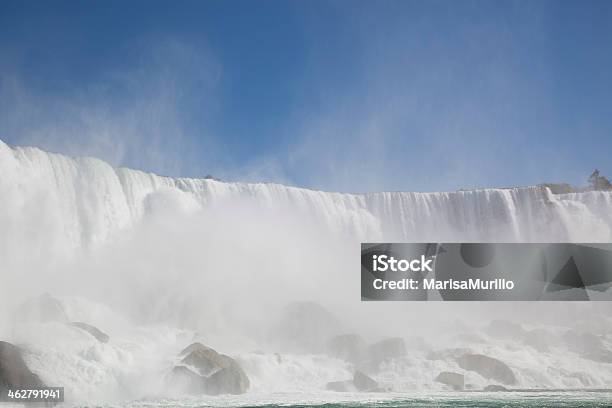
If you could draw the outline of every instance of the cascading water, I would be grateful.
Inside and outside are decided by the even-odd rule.
[[[343,231],[354,235],[356,240],[417,241],[439,240],[488,241],[574,241],[607,242],[612,236],[612,194],[607,192],[591,192],[555,195],[543,187],[474,190],[445,193],[423,193],[401,192],[358,194],[331,193],[265,183],[227,183],[206,179],[168,178],[125,168],[114,168],[103,161],[91,158],[73,158],[45,152],[35,148],[11,148],[0,141],[0,187],[3,199],[0,203],[4,214],[10,214],[21,223],[27,220],[24,214],[15,213],[17,203],[23,211],[35,201],[46,201],[54,212],[57,232],[75,248],[100,244],[118,231],[136,225],[152,206],[168,204],[189,207],[202,207],[236,197],[245,197],[272,208],[280,206],[290,207],[297,212],[308,213],[323,222],[332,231]],[[155,194],[164,192],[167,196],[159,197]]]
[[[612,240],[612,192],[590,192],[555,195],[545,188],[535,187],[432,193],[393,192],[360,194],[331,193],[264,183],[228,183],[205,179],[171,178],[113,166],[93,158],[72,158],[27,147],[11,147],[0,141],[0,308],[3,312],[0,335],[25,347],[27,363],[46,383],[65,386],[71,401],[123,400],[157,394],[164,388],[163,378],[179,350],[196,338],[237,357],[251,378],[254,396],[275,392],[318,393],[328,382],[352,375],[350,364],[316,353],[302,354],[281,350],[262,328],[274,325],[260,316],[299,296],[312,296],[342,317],[342,330],[358,332],[374,340],[391,334],[420,338],[427,346],[411,349],[405,358],[383,368],[377,379],[397,391],[436,388],[428,373],[458,369],[454,363],[426,358],[433,349],[464,347],[494,355],[510,364],[521,387],[578,388],[607,387],[612,380],[612,366],[568,353],[566,346],[552,342],[544,353],[510,339],[491,336],[472,318],[477,315],[490,318],[516,316],[525,321],[541,314],[527,328],[545,330],[558,337],[567,329],[559,325],[560,313],[570,320],[583,317],[582,329],[597,327],[599,339],[607,347],[612,326],[605,306],[548,304],[496,305],[454,305],[451,313],[445,304],[360,304],[356,260],[359,242],[386,241],[604,242]],[[71,321],[86,321],[104,328],[112,340],[101,345],[86,334],[56,322],[14,324],[10,312],[22,301],[47,289],[58,295]],[[487,380],[474,373],[467,379],[475,387],[487,386]],[[449,334],[446,340],[428,334],[437,329]],[[380,315],[394,322],[402,316],[402,325],[381,323]]]

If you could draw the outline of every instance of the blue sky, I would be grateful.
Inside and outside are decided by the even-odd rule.
[[[198,177],[209,173],[228,180],[275,181],[318,189],[348,191],[412,190],[427,191],[534,184],[545,181],[565,181],[581,185],[595,167],[612,176],[612,1],[542,1],[268,1],[29,2],[1,0],[0,5],[0,139],[13,145],[34,145],[62,153],[99,156],[115,165],[134,167],[162,174]]]

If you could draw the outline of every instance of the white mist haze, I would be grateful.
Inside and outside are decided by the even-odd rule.
[[[152,38],[144,37],[121,45],[119,49],[130,63],[118,63],[112,68],[94,71],[92,79],[87,86],[75,87],[60,83],[52,85],[58,88],[54,93],[28,82],[17,63],[26,57],[13,47],[6,47],[4,55],[0,59],[0,129],[3,139],[18,140],[20,144],[36,146],[52,151],[75,156],[93,156],[104,160],[115,166],[129,164],[138,168],[153,170],[161,174],[183,174],[189,170],[195,172],[201,170],[197,164],[205,160],[212,162],[219,148],[211,129],[193,123],[194,106],[197,106],[198,120],[205,124],[216,109],[215,85],[222,73],[221,66],[205,43],[196,45],[170,36]],[[199,134],[198,140],[193,139],[194,132]]]
[[[479,190],[450,193],[380,193],[361,195],[327,193],[273,184],[226,183],[209,180],[164,177],[110,165],[94,158],[71,158],[38,150],[0,144],[0,255],[2,271],[0,332],[3,338],[23,346],[29,366],[47,383],[65,385],[69,401],[120,401],[159,393],[179,351],[196,339],[239,360],[250,377],[255,396],[275,392],[318,392],[329,382],[351,376],[353,368],[347,363],[321,354],[326,340],[337,334],[358,333],[370,342],[397,335],[408,340],[409,356],[381,369],[377,379],[395,390],[432,389],[431,372],[457,369],[450,362],[426,359],[435,350],[462,347],[490,354],[507,362],[516,373],[520,387],[586,388],[603,387],[612,376],[609,365],[585,360],[555,344],[550,354],[540,354],[513,341],[490,338],[485,329],[490,320],[505,319],[552,332],[552,339],[575,327],[605,338],[612,329],[608,304],[539,302],[517,304],[468,302],[460,303],[360,302],[359,242],[383,241],[606,242],[611,239],[612,194],[601,192],[555,195],[540,187],[500,190]],[[70,320],[87,322],[110,334],[110,343],[101,345],[87,334],[57,322],[33,323],[16,317],[21,303],[46,292],[59,299]],[[542,373],[539,367],[562,367],[562,373]],[[483,388],[487,380],[475,375],[469,380]],[[319,306],[295,306],[297,301]]]
[[[580,187],[595,167],[608,175],[606,88],[586,77],[607,77],[608,60],[594,68],[556,69],[574,59],[602,54],[607,38],[574,37],[556,25],[591,24],[595,13],[554,15],[548,2],[450,3],[330,1],[273,3],[235,7],[213,2],[181,4],[176,14],[152,4],[53,6],[54,12],[0,13],[6,25],[0,39],[0,339],[18,346],[29,369],[47,385],[66,387],[66,405],[238,405],[302,403],[312,398],[328,403],[349,397],[329,389],[327,384],[352,379],[356,371],[366,372],[386,391],[375,398],[451,389],[434,379],[443,372],[464,374],[466,390],[479,391],[492,384],[521,389],[612,389],[612,305],[608,302],[367,302],[360,299],[360,243],[365,242],[612,242],[612,191],[555,194],[538,183],[563,181]],[[248,392],[235,396],[186,396],[169,386],[172,369],[183,366],[178,352],[197,341],[233,358],[250,379]],[[511,385],[459,365],[455,357],[464,352],[484,355],[501,361],[517,378]],[[365,358],[353,362],[330,352],[330,340],[345,334],[361,336]],[[399,340],[406,353],[377,361],[370,349],[382,340]],[[90,324],[109,336],[107,343],[72,323]],[[599,101],[589,89],[605,95]],[[350,397],[362,402],[361,392]]]

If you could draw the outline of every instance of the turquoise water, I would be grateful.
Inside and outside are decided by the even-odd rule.
[[[226,397],[186,400],[165,400],[133,402],[127,405],[135,408],[184,407],[196,408],[215,407],[260,407],[265,408],[288,407],[324,407],[328,408],[367,407],[395,408],[404,407],[434,407],[438,408],[455,407],[463,408],[472,407],[505,407],[509,408],[520,407],[548,407],[552,408],[575,407],[612,407],[612,392],[582,392],[509,392],[493,393],[475,392],[453,393],[435,393],[387,394],[375,397],[369,394],[353,394],[340,397],[334,394],[334,398],[325,392],[319,395],[280,394],[246,398],[238,397]]]

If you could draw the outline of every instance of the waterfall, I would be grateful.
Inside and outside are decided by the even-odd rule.
[[[502,359],[512,367],[522,387],[592,388],[609,386],[612,370],[608,365],[584,358],[564,345],[552,343],[550,354],[525,346],[521,339],[499,339],[485,334],[489,319],[520,320],[529,330],[539,328],[559,339],[573,326],[598,333],[606,347],[612,347],[609,306],[597,302],[566,304],[551,302],[510,304],[471,302],[456,304],[429,302],[416,306],[409,302],[359,302],[358,242],[490,241],[499,242],[606,242],[612,239],[612,192],[554,194],[543,186],[446,192],[383,192],[360,194],[325,192],[268,183],[230,183],[210,179],[174,178],[113,166],[96,158],[64,156],[29,147],[11,147],[0,141],[0,336],[23,346],[27,363],[46,383],[65,385],[69,401],[89,402],[138,398],[163,389],[163,378],[171,367],[173,356],[195,338],[226,352],[235,352],[251,378],[254,396],[289,390],[300,400],[325,388],[325,383],[352,376],[351,366],[329,356],[280,354],[265,333],[274,333],[276,313],[292,300],[317,300],[342,317],[341,322],[356,332],[376,338],[391,335],[425,338],[426,349],[415,348],[379,376],[397,391],[437,389],[434,373],[459,370],[452,360],[431,362],[428,349],[464,347]],[[102,344],[71,327],[57,322],[12,324],[12,309],[25,299],[48,291],[59,297],[69,319],[97,325],[111,336],[110,344]],[[489,381],[469,372],[468,379],[479,388]],[[264,346],[267,352],[252,352]]]
[[[74,158],[29,147],[11,147],[0,141],[0,208],[6,232],[10,223],[48,229],[52,234],[72,248],[97,246],[115,234],[140,222],[148,213],[158,207],[203,208],[235,199],[246,199],[267,208],[284,208],[313,217],[328,227],[331,232],[348,233],[358,241],[459,241],[538,242],[580,241],[599,242],[609,241],[612,234],[612,192],[590,192],[554,195],[545,187],[529,187],[428,193],[406,192],[386,192],[362,194],[346,194],[311,190],[270,183],[227,183],[210,179],[172,178],[125,168],[114,168],[106,162],[93,158]],[[48,217],[41,220],[43,208]]]

